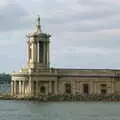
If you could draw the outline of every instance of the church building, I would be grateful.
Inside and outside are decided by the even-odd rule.
[[[52,37],[48,34],[44,33],[41,29],[40,21],[40,17],[39,16],[37,22],[36,27],[36,31],[27,35],[27,54],[28,52],[27,59],[27,65],[18,72],[13,72],[12,74],[11,87],[11,95],[17,97],[38,97],[41,95],[63,95],[67,94],[78,95],[120,95],[120,70],[104,69],[74,69],[63,68],[65,69],[59,68],[51,68],[50,65],[50,37]]]

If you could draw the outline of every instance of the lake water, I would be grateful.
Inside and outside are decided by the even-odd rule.
[[[20,101],[12,100],[14,101],[8,100],[0,100],[0,120],[120,120],[120,103],[110,103],[92,102],[53,102],[42,102],[24,101]]]

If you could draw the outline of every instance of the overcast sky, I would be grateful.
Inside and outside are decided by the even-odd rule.
[[[55,67],[59,67],[84,68],[97,68],[106,69],[110,68],[116,69],[120,68],[120,0],[0,0],[0,72],[8,72],[10,73],[15,70],[16,71],[25,66],[26,66],[26,57],[27,53],[26,42],[27,41],[26,34],[35,30],[35,26],[37,15],[40,15],[41,21],[42,31],[46,32],[52,35],[51,40],[50,48],[51,66]]]

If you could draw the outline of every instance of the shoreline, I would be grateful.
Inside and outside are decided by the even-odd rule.
[[[29,101],[33,101],[48,102],[120,102],[120,96],[116,95],[104,96],[97,95],[91,96],[88,95],[84,96],[76,95],[78,96],[70,96],[66,95],[62,96],[63,95],[59,96],[61,95],[46,96],[32,97],[21,97],[13,96],[6,94],[2,95],[0,95],[0,100],[20,100]]]

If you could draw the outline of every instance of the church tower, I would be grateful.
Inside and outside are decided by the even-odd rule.
[[[42,69],[49,68],[50,60],[49,55],[49,51],[50,35],[43,32],[42,33],[40,22],[40,17],[38,17],[36,27],[36,31],[32,33],[30,33],[27,35],[28,39],[27,43],[28,47],[28,54],[27,63],[29,68],[38,69]]]

